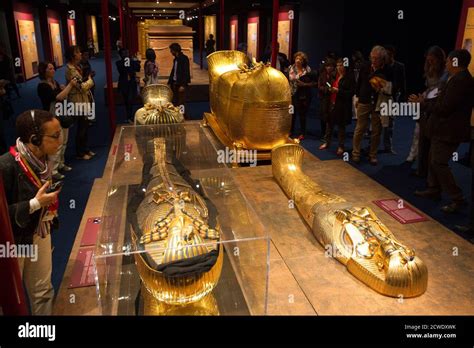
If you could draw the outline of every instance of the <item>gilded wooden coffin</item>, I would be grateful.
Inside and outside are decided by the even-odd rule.
[[[140,108],[135,114],[135,124],[141,125],[158,124],[167,124],[180,123],[184,121],[184,118],[178,107],[177,107],[172,104],[173,94],[171,90],[167,85],[159,84],[152,84],[144,87],[141,94],[144,107]]]
[[[359,206],[347,201],[342,197],[326,191],[303,172],[302,167],[304,151],[301,146],[294,144],[288,144],[272,149],[272,171],[275,179],[289,198],[293,200],[298,210],[311,229],[315,237],[326,250],[326,255],[330,255],[346,266],[349,272],[372,289],[384,295],[394,297],[414,297],[422,295],[427,290],[428,278],[428,270],[425,264],[415,253],[414,249],[408,247],[401,243],[369,207]]]
[[[238,51],[217,51],[207,57],[209,69],[211,114],[206,114],[206,120],[220,140],[227,146],[234,146],[245,149],[264,151],[270,151],[273,147],[284,144],[288,141],[291,125],[291,117],[289,110],[291,99],[291,93],[287,78],[279,71],[262,63],[255,63],[249,69],[247,56],[243,53]]]
[[[155,138],[148,146],[143,175],[143,183],[129,203],[130,218],[132,229],[132,243],[138,252],[134,253],[137,269],[147,296],[170,305],[185,305],[200,301],[214,289],[219,279],[223,262],[223,249],[220,243],[220,226],[216,210],[211,201],[207,199],[202,189],[183,169],[173,150],[164,138]]]

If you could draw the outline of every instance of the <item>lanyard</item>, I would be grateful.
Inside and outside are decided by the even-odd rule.
[[[27,161],[22,158],[21,154],[17,152],[14,146],[13,146],[11,147],[10,148],[10,153],[15,159],[20,166],[23,171],[28,178],[38,189],[42,187],[43,184],[34,171],[32,170]],[[48,211],[53,212],[51,213],[56,213],[58,209],[58,201],[57,199],[54,203],[49,206]]]
[[[27,162],[28,161],[24,160],[20,153],[19,154],[16,150],[14,146],[10,147],[10,153],[15,159],[20,166],[23,171],[31,182],[38,188],[42,188],[42,183],[40,179],[38,178],[36,174],[31,168]]]

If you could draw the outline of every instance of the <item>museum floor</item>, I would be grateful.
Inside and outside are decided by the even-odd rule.
[[[69,206],[61,206],[60,211],[62,223],[59,230],[53,236],[53,284],[56,290],[59,288],[81,221],[95,178],[102,178],[110,147],[108,138],[103,136],[108,133],[108,122],[102,87],[105,83],[105,77],[102,57],[90,61],[96,72],[96,104],[97,124],[90,129],[89,137],[92,148],[98,155],[91,161],[78,161],[74,159],[74,139],[69,140],[71,145],[67,151],[67,157],[74,170],[67,175],[65,185],[61,193],[63,201],[75,200],[75,209],[69,209]],[[345,166],[355,180],[363,175],[357,171],[361,171],[393,193],[403,198],[438,222],[450,229],[456,224],[468,221],[468,208],[456,216],[445,216],[438,210],[442,203],[435,203],[417,198],[412,194],[415,189],[423,186],[423,180],[410,175],[410,168],[404,162],[410,144],[414,122],[410,120],[404,119],[397,122],[395,130],[395,143],[396,155],[388,154],[380,154],[378,167],[371,167],[366,162],[357,167]],[[313,102],[313,109],[310,113],[309,126],[309,136],[301,144],[323,162],[328,160],[328,167],[343,165],[336,160],[335,149],[325,152],[317,150],[319,144],[319,120],[315,119],[316,102]],[[37,78],[23,84],[20,89],[23,98],[13,100],[13,106],[17,112],[32,108],[40,108],[40,101],[36,94]],[[460,163],[454,163],[452,167],[459,184],[467,195],[469,193],[471,172],[469,168]],[[193,120],[201,118],[204,111],[208,111],[208,103],[189,103],[187,108]],[[6,124],[7,139],[10,144],[13,140],[14,120],[8,120]],[[316,311],[310,303],[301,303],[301,313],[310,313]],[[326,171],[324,175],[327,182],[337,181],[339,174],[333,175],[334,171]],[[310,275],[301,273],[299,278],[295,276],[291,282],[307,282]],[[122,123],[125,118],[123,107],[117,107],[117,120]],[[56,77],[60,83],[64,83],[64,68],[59,68]],[[427,243],[437,235],[424,235],[422,239]],[[333,313],[328,302],[322,312],[329,314]],[[272,235],[274,247],[278,247],[281,240]],[[463,145],[460,152],[461,159],[467,151],[467,145]],[[274,264],[281,268],[286,261],[282,259]],[[377,304],[370,312],[381,313]],[[258,170],[259,175],[267,176],[264,168]],[[325,295],[312,292],[308,297]],[[346,142],[348,149],[352,140],[350,136]],[[447,232],[455,238],[454,234],[441,228],[440,232]],[[416,314],[416,307],[406,312]],[[113,68],[114,80],[117,80],[117,72]],[[413,230],[412,237],[415,241],[417,231]],[[386,190],[377,184],[377,190]],[[446,313],[440,307],[439,314]],[[313,287],[306,283],[307,290]],[[244,194],[252,194],[243,189]],[[343,181],[342,185],[351,184]],[[346,271],[341,267],[340,272]]]

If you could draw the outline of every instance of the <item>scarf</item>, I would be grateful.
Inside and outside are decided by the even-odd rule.
[[[11,154],[15,156],[20,166],[32,183],[39,189],[42,185],[48,181],[51,183],[52,179],[52,173],[51,166],[48,160],[44,161],[44,162],[37,158],[25,144],[18,138],[16,142],[17,153],[13,147],[10,150]],[[46,208],[41,208],[40,222],[35,231],[41,238],[45,238],[50,233],[52,220],[57,217],[58,201]]]

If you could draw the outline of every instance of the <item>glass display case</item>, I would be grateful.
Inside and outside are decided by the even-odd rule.
[[[114,160],[110,173],[108,188],[95,255],[97,289],[102,315],[266,315],[269,266],[269,237],[254,211],[235,183],[227,163],[218,160],[218,152],[214,138],[198,121],[171,125],[126,126],[121,128],[119,141],[113,150]]]

